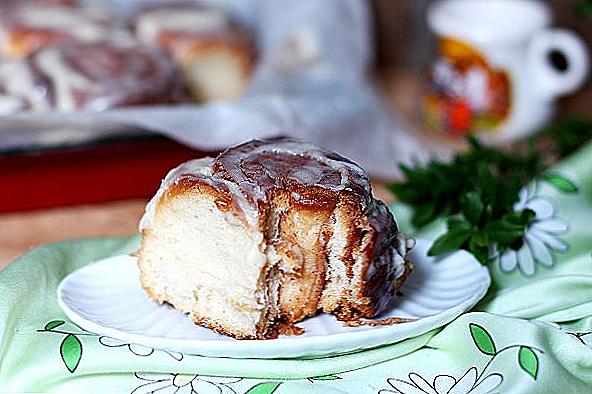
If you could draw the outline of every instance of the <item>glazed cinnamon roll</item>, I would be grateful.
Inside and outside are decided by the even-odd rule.
[[[156,302],[166,302],[189,315],[196,323],[239,339],[249,338],[264,339],[297,332],[293,324],[322,311],[334,314],[339,320],[350,321],[373,317],[386,309],[412,268],[412,263],[406,260],[406,254],[411,245],[398,231],[394,218],[383,203],[373,198],[369,180],[362,168],[344,157],[311,144],[289,139],[275,139],[264,141],[255,140],[227,150],[217,157],[186,162],[169,173],[148,205],[140,226],[142,238],[138,261],[143,288]]]
[[[115,41],[120,42],[129,42],[134,38],[126,29],[124,20],[104,7],[80,6],[73,1],[57,0],[20,0],[3,4],[0,8],[0,56],[7,58],[16,59],[22,58],[38,50],[54,44],[78,41],[83,42]]]
[[[185,98],[183,81],[173,62],[159,49],[140,45],[129,46],[106,43],[70,43],[62,45],[51,46],[36,52],[22,61],[17,61],[0,66],[0,83],[11,95],[24,98],[33,110],[42,111],[46,110],[69,111],[78,110],[99,111],[114,107],[148,104],[165,104],[182,102]]]
[[[139,40],[161,47],[173,57],[183,70],[189,89],[194,99],[201,102],[213,100],[225,100],[239,98],[248,82],[254,59],[254,47],[248,31],[238,25],[225,13],[220,10],[188,4],[154,6],[140,13],[135,22],[135,32]]]

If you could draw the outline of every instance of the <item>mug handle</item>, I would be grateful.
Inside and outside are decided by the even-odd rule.
[[[567,29],[546,29],[536,34],[532,39],[529,50],[530,67],[533,73],[533,82],[543,98],[550,99],[573,92],[583,84],[588,74],[589,68],[589,58],[586,46],[580,37]]]

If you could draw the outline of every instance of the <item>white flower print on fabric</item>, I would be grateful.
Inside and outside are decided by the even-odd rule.
[[[492,392],[503,382],[504,378],[501,373],[491,373],[485,376],[485,372],[501,354],[510,351],[517,351],[518,367],[535,381],[539,375],[540,357],[543,351],[531,345],[517,344],[508,345],[501,347],[496,346],[494,338],[486,328],[476,323],[469,323],[468,328],[472,342],[481,355],[489,359],[479,374],[476,366],[472,366],[459,378],[446,374],[436,375],[431,383],[425,378],[415,372],[409,373],[408,380],[389,378],[385,380],[392,389],[381,389],[378,394],[392,393],[397,394],[483,394]]]
[[[383,389],[378,393],[382,394],[388,393],[405,394],[484,394],[489,393],[500,385],[503,380],[502,375],[495,373],[489,375],[479,380],[476,367],[472,367],[467,371],[458,379],[446,374],[439,375],[435,377],[432,383],[428,382],[425,378],[416,373],[411,373],[408,375],[409,381],[391,378],[386,380],[393,389]]]
[[[177,374],[148,374],[134,373],[135,377],[143,381],[140,385],[135,388],[131,393],[135,394],[152,393],[157,392],[160,394],[235,394],[237,393],[230,385],[237,383],[243,379],[241,378],[215,377],[193,374],[195,375]]]
[[[535,272],[535,263],[550,268],[554,263],[553,252],[565,252],[569,245],[558,237],[568,231],[567,223],[556,217],[553,205],[548,199],[535,195],[535,187],[521,189],[519,200],[513,207],[514,211],[532,210],[535,214],[535,218],[523,235],[523,243],[519,250],[508,249],[499,257],[494,251],[493,259],[498,260],[502,271],[508,273],[514,271],[517,267],[525,276],[532,276]]]
[[[113,348],[118,347],[127,347],[129,351],[138,356],[145,357],[151,356],[155,351],[155,349],[141,345],[130,343],[125,342],[118,339],[113,338],[105,336],[100,336],[99,341],[102,345]],[[178,352],[166,351],[162,350],[167,354],[175,360],[180,361],[183,359],[183,354]]]

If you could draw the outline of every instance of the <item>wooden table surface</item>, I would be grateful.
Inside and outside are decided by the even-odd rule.
[[[0,215],[0,269],[18,256],[35,247],[43,244],[68,239],[95,236],[124,236],[134,234],[137,230],[138,222],[144,209],[145,201],[141,200],[130,200],[92,205],[87,205],[5,214]]]

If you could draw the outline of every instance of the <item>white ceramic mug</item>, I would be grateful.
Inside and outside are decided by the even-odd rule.
[[[547,121],[553,113],[556,98],[574,91],[583,84],[588,74],[589,62],[586,46],[578,36],[568,30],[551,28],[551,12],[546,4],[535,0],[441,0],[432,4],[428,11],[428,22],[430,29],[437,35],[439,54],[432,64],[428,86],[423,99],[423,117],[431,128],[455,134],[474,134],[484,141],[493,143],[511,140],[524,136],[534,131]]]

